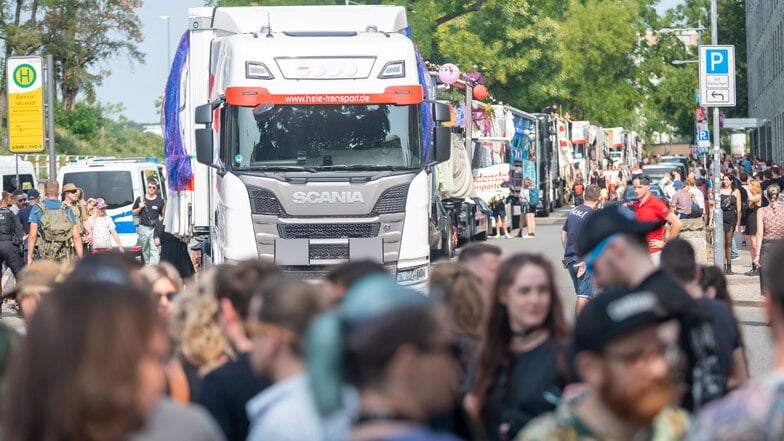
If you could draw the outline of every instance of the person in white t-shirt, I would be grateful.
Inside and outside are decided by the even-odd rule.
[[[106,209],[108,205],[102,197],[95,200],[95,215],[88,220],[92,229],[93,241],[92,246],[93,252],[110,251],[113,249],[112,238],[117,245],[119,252],[123,253],[124,249],[117,233],[115,225],[111,217],[107,216]]]

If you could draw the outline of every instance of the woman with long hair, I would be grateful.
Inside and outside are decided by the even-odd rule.
[[[133,284],[123,286],[112,283],[75,283],[66,281],[55,295],[48,296],[41,304],[31,322],[25,340],[12,360],[4,400],[2,438],[7,441],[49,440],[68,441],[111,441],[121,439],[142,426],[155,405],[164,384],[164,378],[161,361],[166,352],[166,340],[151,298]]]
[[[152,295],[157,305],[159,315],[165,320],[169,318],[171,306],[175,297],[183,288],[183,282],[177,270],[170,264],[166,262],[161,262],[156,265],[149,265],[142,268],[138,273],[150,284]]]
[[[757,228],[757,212],[762,204],[762,191],[760,183],[755,179],[749,179],[747,185],[743,186],[748,195],[748,208],[746,211],[743,234],[750,251],[752,258],[755,257],[758,246],[756,238]],[[748,276],[758,276],[759,270],[756,264],[752,262],[752,269],[744,274]]]
[[[485,325],[487,305],[485,305],[483,290],[480,280],[461,265],[455,262],[443,262],[434,265],[430,275],[429,284],[431,292],[441,296],[451,316],[452,333],[455,339],[460,345],[461,352],[459,361],[461,366],[463,376],[468,370],[470,364],[475,358]]]
[[[561,393],[571,378],[566,355],[566,348],[570,333],[564,314],[561,299],[557,289],[553,267],[543,255],[523,254],[513,255],[501,264],[493,291],[493,302],[479,356],[478,369],[471,392],[466,401],[467,408],[484,426],[489,440],[510,440],[534,417],[554,409]]]
[[[171,307],[169,326],[170,334],[175,346],[172,357],[167,366],[170,396],[176,401],[183,402],[191,401],[196,396],[202,380],[208,373],[221,366],[233,357],[233,352],[218,323],[219,304],[215,292],[215,276],[218,267],[212,267],[203,273],[198,282],[176,297]]]
[[[768,206],[762,207],[758,210],[757,219],[757,237],[758,251],[754,259],[754,263],[759,269],[761,291],[764,295],[766,291],[764,280],[763,272],[772,270],[768,264],[767,260],[769,256],[771,248],[775,241],[784,238],[784,208],[780,207],[778,203],[781,190],[777,184],[771,184],[766,191],[766,196],[769,202]]]
[[[532,180],[527,176],[524,180],[524,187],[521,193],[521,205],[522,213],[525,217],[525,223],[527,226],[527,234],[523,235],[522,232],[522,225],[521,223],[519,236],[526,238],[531,238],[535,237],[535,215],[537,207],[539,203],[539,196],[538,189],[533,184]]]
[[[732,251],[732,242],[735,232],[740,229],[741,198],[740,191],[733,186],[734,177],[730,175],[726,174],[722,177],[722,184],[719,190],[720,196],[723,219],[724,243],[725,265],[724,270],[726,274],[733,274],[731,265]]]

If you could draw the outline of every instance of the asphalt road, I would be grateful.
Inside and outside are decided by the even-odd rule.
[[[575,295],[569,275],[561,263],[563,251],[560,241],[560,232],[569,209],[563,208],[553,213],[548,217],[536,217],[536,237],[531,239],[514,238],[510,239],[489,239],[488,243],[494,244],[500,247],[505,255],[521,252],[541,253],[548,257],[553,264],[556,271],[557,287],[566,309],[566,316],[572,323],[574,316]],[[767,371],[773,362],[772,344],[770,338],[770,329],[766,326],[767,321],[763,310],[757,306],[735,307],[736,315],[742,324],[742,332],[747,350],[751,375],[755,376]]]

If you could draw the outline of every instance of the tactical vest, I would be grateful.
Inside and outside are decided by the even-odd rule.
[[[6,208],[2,208],[0,211],[0,241],[14,241],[15,228],[14,227],[14,218],[13,214],[10,210]]]
[[[57,210],[49,210],[43,201],[36,205],[42,212],[38,225],[38,235],[36,239],[36,248],[41,258],[57,261],[66,261],[71,259],[73,254],[71,246],[69,242],[72,237],[72,228],[74,224],[71,219],[68,213],[69,207],[64,204]]]

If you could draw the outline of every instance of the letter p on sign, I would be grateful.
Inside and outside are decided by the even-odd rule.
[[[707,70],[708,74],[729,74],[728,50],[722,49],[713,49],[707,51],[707,57],[708,61]]]

